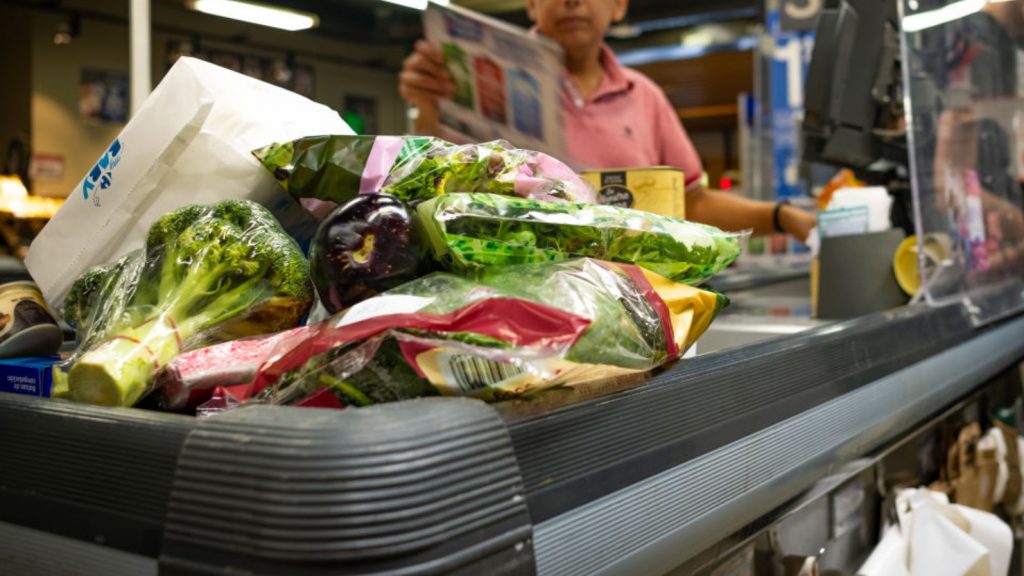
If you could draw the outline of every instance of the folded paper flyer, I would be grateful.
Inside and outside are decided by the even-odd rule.
[[[423,16],[426,38],[441,48],[447,68],[457,88],[453,98],[440,104],[440,118],[443,125],[476,141],[506,139],[518,147],[545,152],[557,158],[566,158],[561,108],[564,54],[561,48],[551,40],[525,30],[462,8],[431,3]]]

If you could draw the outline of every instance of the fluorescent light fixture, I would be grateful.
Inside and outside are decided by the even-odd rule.
[[[902,27],[905,32],[917,32],[959,20],[982,10],[987,3],[987,0],[960,0],[937,9],[905,16],[902,21]]]
[[[319,21],[317,15],[262,4],[233,0],[187,0],[185,4],[192,9],[203,13],[290,31],[296,31],[312,28],[318,25]]]
[[[449,4],[449,0],[384,0],[384,1],[414,9],[425,10],[429,3],[432,2],[439,5],[446,6]]]
[[[611,37],[617,39],[629,39],[636,38],[642,35],[643,31],[640,27],[626,23],[620,23],[612,26],[607,30],[606,34]]]

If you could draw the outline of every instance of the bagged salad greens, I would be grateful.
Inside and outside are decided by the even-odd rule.
[[[488,194],[455,194],[442,196],[419,204],[416,216],[420,227],[427,235],[431,249],[438,261],[448,269],[460,271],[533,262],[558,261],[578,257],[587,257],[637,265],[677,282],[696,284],[723,270],[737,257],[740,251],[739,239],[743,234],[727,233],[713,227],[647,212],[607,205],[555,202]]]
[[[64,303],[64,318],[78,331],[79,349],[55,374],[57,395],[95,404],[131,406],[152,389],[156,373],[181,352],[222,341],[279,331],[295,326],[304,318],[313,302],[308,263],[295,241],[285,232],[267,209],[248,200],[230,200],[207,206],[190,205],[164,215],[149,228],[145,246],[110,265],[89,269],[73,283]]]
[[[551,200],[594,202],[596,197],[592,188],[571,169],[558,160],[541,153],[515,148],[504,141],[458,145],[433,137],[325,135],[271,145],[253,152],[256,157],[293,196],[299,199],[314,199],[334,205],[344,204],[360,193],[380,193],[392,195],[405,202],[415,202],[454,192],[484,192]]]
[[[217,412],[245,400],[319,406],[360,406],[427,395],[471,395],[494,400],[532,393],[546,388],[649,370],[681,355],[703,333],[726,301],[724,296],[666,279],[640,267],[585,259],[488,269],[473,279],[440,272],[413,281],[354,306],[323,323],[297,329],[280,336],[250,385],[216,393],[199,413]]]

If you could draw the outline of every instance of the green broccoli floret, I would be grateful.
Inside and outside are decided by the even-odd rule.
[[[296,325],[308,310],[313,297],[308,277],[308,264],[296,243],[286,234],[268,210],[255,203],[243,200],[230,200],[210,206],[188,206],[165,215],[151,226],[143,253],[145,262],[132,277],[130,266],[120,274],[135,288],[119,311],[108,305],[102,311],[108,316],[97,337],[98,344],[85,352],[72,366],[67,376],[71,398],[106,405],[132,405],[149,390],[156,372],[183,350],[218,341],[280,330]],[[72,291],[70,315],[78,321],[96,305],[96,297],[111,293],[100,287],[104,276],[89,270]]]
[[[95,304],[102,301],[110,272],[109,267],[97,266],[89,269],[76,279],[65,298],[63,308],[63,315],[66,322],[75,329],[87,330],[93,313]]]
[[[126,303],[131,297],[134,291],[134,278],[142,264],[142,251],[133,251],[109,266],[98,266],[88,269],[74,282],[64,300],[63,315],[67,323],[76,329],[80,347],[87,348],[113,324],[121,320],[120,315],[109,313],[113,311],[123,311]]]

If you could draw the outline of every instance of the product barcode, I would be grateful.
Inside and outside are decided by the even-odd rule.
[[[448,360],[448,367],[455,384],[461,393],[468,393],[488,387],[519,375],[524,372],[523,368],[512,364],[489,360],[469,355],[453,355]]]

